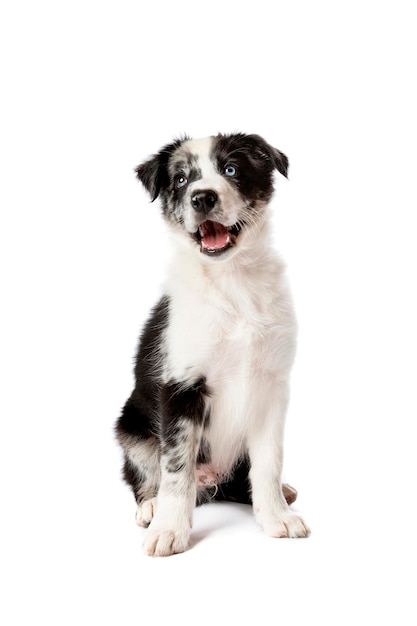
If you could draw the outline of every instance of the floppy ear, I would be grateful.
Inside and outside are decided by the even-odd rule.
[[[256,147],[262,157],[267,159],[272,162],[274,168],[276,168],[283,176],[287,177],[289,164],[288,157],[277,149],[268,144],[263,138],[258,135],[253,134],[248,137],[255,142]]]
[[[168,162],[170,157],[184,141],[190,139],[185,134],[183,137],[176,139],[171,143],[163,147],[160,152],[149,159],[135,169],[136,175],[150,195],[152,203],[158,197],[161,191],[169,185]]]
[[[277,148],[272,148],[273,154],[273,160],[276,168],[284,177],[288,178],[289,161],[286,155],[281,152]]]
[[[158,196],[161,188],[161,175],[160,170],[162,166],[160,159],[160,155],[158,154],[142,164],[135,168],[136,175],[150,195],[152,203]]]

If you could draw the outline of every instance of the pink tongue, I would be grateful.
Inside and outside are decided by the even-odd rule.
[[[226,228],[222,225],[215,222],[211,222],[209,227],[205,223],[204,234],[202,241],[203,248],[215,250],[225,247],[230,240],[230,235]]]

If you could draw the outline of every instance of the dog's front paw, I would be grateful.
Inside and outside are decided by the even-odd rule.
[[[304,538],[310,536],[310,529],[301,517],[289,511],[278,514],[273,517],[264,517],[261,515],[258,516],[258,521],[265,533],[269,536],[279,538]]]
[[[190,534],[190,527],[171,529],[155,527],[152,523],[146,533],[143,546],[147,555],[152,556],[169,556],[173,554],[184,552],[188,546]]]

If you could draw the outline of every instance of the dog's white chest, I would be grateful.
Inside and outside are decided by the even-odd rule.
[[[271,257],[265,265],[267,270],[245,272],[237,267],[232,271],[225,269],[207,277],[203,270],[181,258],[169,285],[170,305],[169,321],[165,336],[164,380],[192,384],[201,377],[205,379],[208,391],[209,421],[204,435],[210,446],[212,464],[219,474],[228,472],[244,449],[249,429],[256,428],[256,423],[269,409],[271,390],[280,376],[289,371],[294,356],[295,326],[291,303],[279,260]]]
[[[280,362],[287,369],[289,364],[285,362],[293,357],[295,323],[291,302],[285,281],[282,276],[282,266],[277,259],[271,257],[267,271],[249,281],[247,275],[239,271],[221,273],[208,279],[204,272],[194,266],[190,271],[191,260],[186,266],[182,258],[169,284],[170,308],[169,321],[165,336],[166,353],[164,379],[185,382],[203,377],[214,389],[228,381],[241,382],[246,385],[266,372],[280,368]]]
[[[245,444],[250,415],[249,408],[254,399],[256,393],[253,387],[253,377],[252,366],[256,349],[252,331],[242,319],[236,323],[234,327],[223,333],[207,369],[206,381],[211,396],[209,402],[209,422],[205,435],[210,446],[211,456],[211,462],[219,475],[227,474],[241,454]]]
[[[208,382],[212,382],[235,378],[242,371],[243,355],[247,359],[252,340],[252,331],[245,320],[236,318],[228,312],[211,303],[190,294],[186,301],[181,301],[177,298],[171,301],[170,322],[166,334],[167,356],[168,370],[164,378],[180,381],[190,380],[204,376]]]

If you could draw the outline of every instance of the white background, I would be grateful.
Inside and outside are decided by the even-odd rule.
[[[4,2],[0,16],[1,76],[1,277],[1,551],[3,624],[163,624],[317,624],[415,624],[416,526],[416,268],[416,33],[411,1],[289,2],[122,2],[18,2]],[[142,531],[134,525],[134,499],[120,478],[120,453],[113,439],[113,425],[132,386],[132,362],[139,330],[160,292],[168,251],[157,203],[151,204],[133,175],[133,167],[179,133],[201,136],[236,130],[259,133],[290,157],[290,179],[277,178],[275,241],[287,263],[300,325],[299,344],[286,437],[286,477],[299,491],[298,506],[313,530],[309,540],[272,540],[261,535],[247,506],[211,504],[196,511],[190,552],[165,559],[152,559],[141,554]]]

